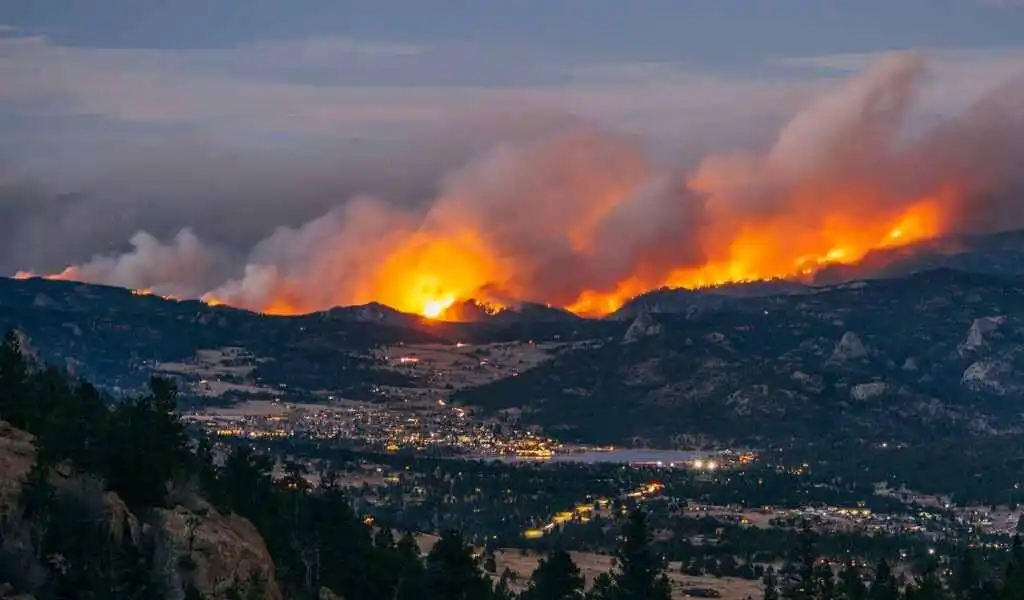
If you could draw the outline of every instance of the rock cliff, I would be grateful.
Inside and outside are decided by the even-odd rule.
[[[134,515],[116,494],[103,491],[101,482],[90,476],[76,474],[66,467],[52,471],[50,479],[58,493],[91,494],[99,499],[113,536],[124,536],[144,548],[143,539],[148,536],[160,542],[154,545],[164,564],[172,565],[166,577],[171,586],[167,598],[182,598],[182,586],[190,582],[207,598],[220,600],[234,583],[245,584],[254,574],[265,585],[267,600],[280,600],[282,596],[276,580],[275,567],[262,536],[251,522],[235,514],[223,515],[201,499],[193,498],[187,504],[149,510],[146,515]],[[32,435],[0,420],[0,510],[5,514],[16,513],[21,486],[37,459]],[[0,590],[12,588],[7,582],[0,581]]]

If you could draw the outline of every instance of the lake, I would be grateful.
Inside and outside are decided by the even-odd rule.
[[[481,460],[498,460],[509,463],[522,462],[571,462],[589,464],[606,463],[627,464],[660,462],[664,465],[679,464],[697,459],[712,456],[718,453],[709,451],[689,451],[646,449],[618,449],[609,451],[588,451],[556,454],[550,458],[541,459],[528,457],[509,456],[493,457],[495,456],[480,457]]]

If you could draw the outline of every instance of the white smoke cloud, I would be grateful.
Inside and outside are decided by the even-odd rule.
[[[417,205],[359,195],[298,226],[278,228],[253,247],[234,277],[199,288],[222,268],[225,259],[186,230],[165,246],[148,234],[138,234],[128,255],[99,257],[72,270],[81,280],[212,297],[255,310],[282,303],[304,311],[376,300],[383,289],[432,283],[396,281],[395,254],[433,274],[464,276],[463,259],[478,252],[487,263],[487,279],[464,282],[462,293],[488,292],[499,297],[570,304],[586,290],[609,291],[629,276],[652,288],[670,281],[679,271],[698,267],[708,261],[728,264],[737,250],[732,242],[742,233],[776,235],[754,249],[760,260],[791,260],[793,252],[818,245],[820,230],[841,227],[829,220],[840,207],[844,218],[896,215],[924,195],[936,194],[952,182],[959,186],[954,205],[944,207],[956,215],[970,206],[983,211],[987,218],[952,222],[953,227],[1005,227],[1024,224],[1004,200],[1008,191],[1024,189],[1021,175],[1010,167],[1024,156],[1020,86],[995,89],[979,106],[916,138],[907,138],[907,123],[925,76],[925,61],[916,54],[894,55],[811,102],[781,129],[767,152],[709,156],[692,170],[666,164],[649,155],[642,140],[578,123],[555,123],[546,130],[492,146],[436,182],[438,192]],[[437,255],[423,240],[449,239],[455,254]],[[764,221],[771,228],[750,227]]]
[[[119,255],[97,255],[87,263],[70,267],[61,274],[62,278],[80,281],[106,284],[136,289],[147,289],[154,293],[182,298],[197,298],[209,283],[225,273],[228,263],[227,258],[216,249],[203,243],[190,229],[183,229],[166,245],[149,233],[139,232],[130,239],[133,250]]]

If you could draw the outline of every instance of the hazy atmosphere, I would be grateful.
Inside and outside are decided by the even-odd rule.
[[[0,600],[1024,600],[1024,0],[0,0]]]
[[[113,0],[102,11],[65,9],[47,0],[0,11],[0,240],[0,272],[50,274],[280,312],[301,312],[377,300],[414,312],[436,312],[456,299],[478,298],[501,305],[528,299],[601,315],[636,293],[662,285],[691,287],[770,276],[798,276],[826,263],[855,261],[872,248],[959,232],[1024,225],[1019,204],[1009,200],[1022,183],[1024,111],[1024,10],[1009,2],[862,2],[827,6],[808,1],[706,3],[654,1],[633,12],[612,1],[442,3],[429,9],[414,2],[300,2],[304,11],[257,1],[231,20],[232,2],[210,8],[184,2],[153,9]]]

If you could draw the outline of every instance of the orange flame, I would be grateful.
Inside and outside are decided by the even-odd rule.
[[[783,218],[765,222],[752,221],[722,232],[708,231],[701,234],[709,237],[722,236],[720,243],[712,239],[706,246],[716,249],[701,266],[675,269],[666,276],[652,278],[635,275],[620,281],[610,290],[583,289],[565,308],[579,315],[595,317],[609,314],[637,295],[656,288],[704,288],[730,283],[777,278],[808,277],[827,265],[856,263],[873,250],[900,246],[935,237],[943,233],[943,197],[921,199],[892,215],[860,215],[853,212],[838,212],[827,215],[819,229],[806,230],[806,225]],[[422,231],[412,235],[381,258],[374,276],[361,284],[357,303],[375,301],[431,319],[445,318],[456,303],[471,299],[485,301],[491,311],[505,308],[505,303],[488,295],[487,289],[504,289],[508,278],[502,276],[515,266],[502,261],[474,231],[468,229],[446,238],[434,237]],[[322,308],[304,305],[302,299],[281,289],[259,311],[269,315],[296,315]],[[45,278],[59,280],[79,280],[75,266]],[[211,307],[230,304],[223,299],[208,294],[201,299]],[[35,277],[31,272],[16,272],[15,279]],[[138,295],[154,295],[151,289],[135,290]],[[529,290],[513,290],[530,300]]]
[[[855,264],[873,250],[900,246],[936,237],[943,232],[941,204],[929,199],[914,203],[893,218],[879,220],[859,219],[840,214],[830,216],[821,229],[813,231],[794,230],[786,220],[753,224],[744,228],[729,242],[722,258],[709,261],[699,267],[675,270],[664,281],[656,282],[628,279],[611,292],[585,291],[567,309],[586,316],[600,316],[614,311],[630,299],[653,288],[704,288],[733,283],[782,278],[799,278],[809,276],[831,264]]]

